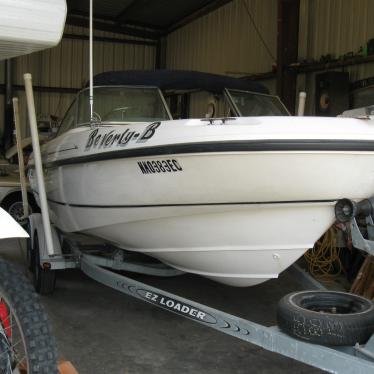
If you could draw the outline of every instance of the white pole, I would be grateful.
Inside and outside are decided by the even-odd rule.
[[[19,172],[20,176],[21,190],[23,206],[23,216],[28,218],[29,214],[29,208],[27,192],[27,184],[25,175],[24,162],[22,144],[22,140],[20,120],[19,111],[19,103],[18,98],[14,97],[12,100],[13,104],[14,118],[15,124],[16,136],[17,150],[18,156]]]
[[[32,141],[34,161],[37,180],[38,189],[42,219],[45,236],[47,251],[50,256],[54,255],[53,245],[50,221],[47,201],[45,187],[39,140],[36,117],[31,74],[24,74],[25,88],[27,103],[29,118]]]
[[[92,125],[94,119],[93,116],[94,111],[93,106],[93,0],[90,0],[89,7],[89,93],[90,115],[90,121]]]
[[[306,92],[301,92],[300,91],[299,96],[298,112],[297,115],[299,116],[303,116],[305,111],[306,94]]]

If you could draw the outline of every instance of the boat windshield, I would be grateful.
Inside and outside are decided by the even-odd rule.
[[[236,111],[238,116],[286,116],[290,115],[285,107],[277,96],[262,94],[253,92],[230,89],[226,89],[225,92],[228,97],[229,101]]]
[[[143,122],[167,120],[171,118],[160,92],[157,88],[147,87],[104,86],[102,87],[94,87],[94,116],[101,122]],[[78,125],[90,123],[89,89],[85,89],[80,93],[78,101]]]

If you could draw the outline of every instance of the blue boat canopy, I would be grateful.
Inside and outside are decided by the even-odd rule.
[[[216,94],[221,94],[225,88],[257,92],[267,94],[269,93],[266,87],[259,83],[249,79],[241,78],[234,78],[222,75],[212,74],[203,72],[182,70],[129,70],[125,71],[113,71],[101,73],[94,77],[94,86],[122,85],[155,86],[163,91],[176,90],[201,90],[210,92]]]

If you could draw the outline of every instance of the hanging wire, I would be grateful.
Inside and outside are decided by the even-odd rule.
[[[61,93],[60,92],[58,102],[56,108],[55,108],[53,116],[55,117],[59,117],[58,114],[59,113],[60,113],[61,106],[62,104],[62,98],[63,94]]]
[[[248,16],[250,20],[253,25],[255,30],[259,37],[261,41],[269,55],[272,59],[275,64],[276,60],[269,47],[265,41],[255,21],[253,16],[250,11],[246,0],[242,0],[242,2],[246,10]]]
[[[340,250],[337,246],[337,230],[335,227],[331,227],[315,244],[313,248],[306,252],[304,255],[305,260],[307,261],[309,273],[317,279],[325,281],[332,281],[342,273],[344,269],[340,259]]]

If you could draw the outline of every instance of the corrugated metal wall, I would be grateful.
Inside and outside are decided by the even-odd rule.
[[[258,37],[247,13],[243,2],[245,1],[273,55],[276,56],[276,40],[277,4],[277,0],[234,0],[234,1],[170,34],[167,39],[167,49],[166,64],[169,69],[188,69],[204,71],[220,74],[238,75],[259,73],[270,71],[274,61],[269,55]]]
[[[301,18],[300,22],[304,25],[303,29],[303,33],[307,32],[307,36],[301,40],[300,57],[319,59],[321,55],[332,54],[337,57],[352,51],[357,52],[360,46],[364,45],[368,39],[372,38],[374,34],[374,24],[371,19],[374,9],[374,2],[370,0],[301,0]]]
[[[167,68],[197,70],[221,74],[238,75],[259,73],[270,71],[274,61],[269,55],[257,35],[244,6],[243,1],[245,1],[273,55],[276,56],[277,14],[277,0],[234,0],[234,1],[170,34],[167,39],[167,51],[166,62]]]
[[[300,21],[299,55],[300,59],[308,59],[319,60],[322,55],[331,54],[337,58],[342,56],[351,52],[357,53],[361,46],[365,46],[368,40],[374,37],[374,23],[371,18],[374,11],[374,2],[370,0],[301,0]],[[314,110],[315,80],[315,73],[300,75],[298,81],[298,90],[306,90],[308,94],[307,105],[308,113],[313,114]],[[346,67],[344,70],[350,72],[350,82],[369,77],[374,76],[374,63],[364,64]]]
[[[276,53],[277,18],[277,0],[234,0],[234,1],[170,34],[167,39],[166,67],[170,69],[183,69],[196,70],[239,77],[245,75],[261,73],[271,71]],[[195,117],[202,115],[207,106],[207,95],[194,96],[191,101],[191,115]],[[261,41],[249,16],[245,4],[248,9],[270,50],[270,54],[266,49]],[[276,87],[273,81],[266,81],[265,83],[273,93]]]
[[[262,43],[247,13],[243,3],[245,1],[266,43],[269,47],[272,55],[276,57],[277,17],[277,0],[235,0],[234,1],[170,34],[167,39],[167,68],[182,69],[192,69],[235,76],[254,74],[271,71],[273,60]],[[321,55],[332,54],[338,57],[350,52],[357,52],[360,46],[366,45],[367,40],[374,37],[374,22],[370,21],[374,10],[374,0],[300,0],[300,26],[299,53],[300,59],[310,59],[319,60]],[[298,84],[298,91],[304,90],[308,91],[307,110],[313,114],[315,74],[299,75]],[[374,75],[374,63],[349,67],[345,70],[350,72],[351,81]],[[267,80],[262,82],[275,94],[275,80]]]
[[[23,86],[23,74],[27,72],[32,73],[34,86],[74,88],[79,89],[88,81],[88,40],[63,39],[57,47],[28,55],[16,58],[14,64],[14,84]],[[110,70],[141,69],[153,69],[155,65],[155,59],[156,47],[149,45],[141,45],[114,43],[99,41],[94,41],[94,74]],[[61,117],[64,113],[74,97],[74,94],[58,93],[35,92],[35,100],[37,115],[42,118],[51,114]],[[17,95],[20,99],[20,105],[23,127],[26,133],[26,107],[24,91],[16,91]],[[96,31],[94,36],[121,39],[131,39],[136,40],[136,38],[108,32]],[[88,29],[67,25],[65,29],[66,33],[70,34],[87,35]],[[0,95],[0,113],[3,113],[2,107],[5,96]],[[4,76],[2,69],[4,63],[0,63],[0,83]],[[2,128],[3,117],[0,115],[0,128]]]
[[[217,10],[169,34],[167,38],[166,67],[172,69],[187,69],[239,76],[271,71],[274,61],[272,56],[276,56],[277,16],[277,0],[234,0]],[[301,0],[300,17],[299,55],[301,59],[319,59],[321,55],[331,54],[339,56],[357,50],[374,36],[374,22],[370,21],[374,10],[374,0]],[[32,72],[35,85],[75,88],[81,87],[88,77],[88,41],[63,39],[59,47],[15,59],[15,84],[23,84],[22,76],[23,72]],[[95,43],[95,72],[114,69],[153,69],[155,64],[155,47],[151,46],[98,42]],[[46,93],[36,93],[36,105],[39,116],[45,116],[49,114],[62,115],[73,98],[74,94]],[[314,74],[304,75],[298,77],[298,91],[304,90],[308,91],[307,108],[309,113],[313,113],[314,101]],[[352,81],[374,75],[374,63],[348,67]],[[247,12],[244,1],[270,50],[270,55],[261,41]],[[66,33],[87,35],[87,29],[66,25]],[[27,118],[23,92],[19,91],[22,119]],[[96,36],[124,38],[126,36],[97,31]],[[262,81],[275,94],[275,80]],[[0,63],[0,83],[3,83],[4,71],[4,63]],[[4,96],[0,94],[0,113],[3,113]],[[202,106],[195,100],[192,105],[200,110]],[[3,118],[0,114],[0,129]]]

